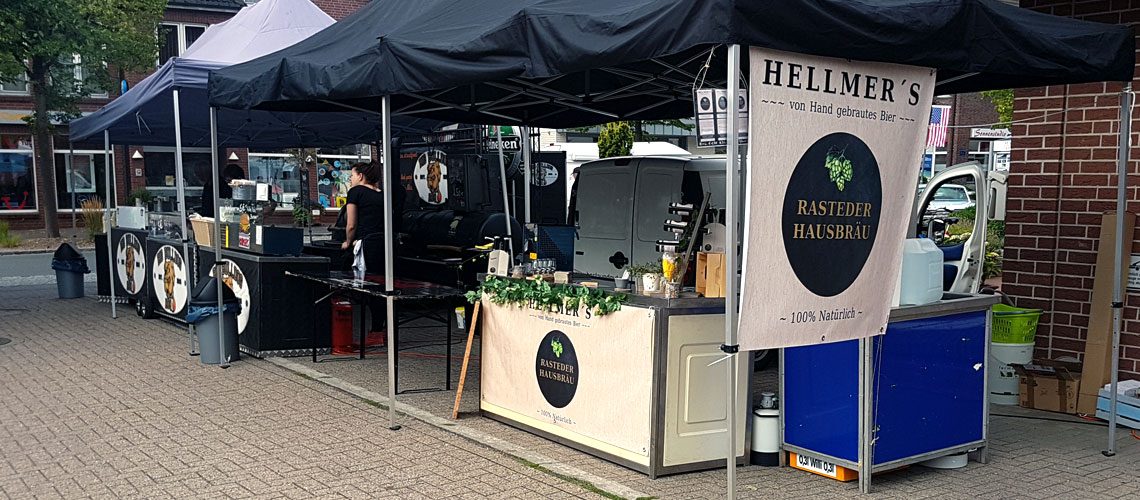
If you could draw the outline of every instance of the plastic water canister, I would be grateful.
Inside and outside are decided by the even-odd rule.
[[[943,292],[943,253],[932,240],[924,238],[905,239],[902,263],[900,290],[900,305],[918,305],[930,303],[941,299]]]

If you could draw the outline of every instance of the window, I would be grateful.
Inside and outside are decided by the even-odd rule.
[[[159,67],[172,57],[178,57],[200,37],[204,32],[207,26],[175,23],[161,23],[159,29],[159,37],[162,42],[159,52],[157,64]]]
[[[14,93],[15,94],[28,94],[29,92],[26,74],[21,74],[13,81],[7,82],[0,84],[0,94]]]
[[[102,89],[98,82],[86,83],[90,76],[82,64],[82,57],[78,54],[74,54],[69,57],[61,57],[59,63],[66,69],[69,67],[74,76],[75,83],[78,89],[82,90],[84,87],[91,92],[90,97],[108,97],[108,93],[106,89]],[[106,63],[103,63],[103,68],[106,69]]]
[[[318,203],[326,209],[338,209],[345,205],[347,200],[347,192],[350,186],[351,166],[355,163],[363,161],[369,161],[367,157],[342,155],[320,155],[316,162],[316,176]]]
[[[0,135],[0,213],[19,211],[33,211],[37,209],[36,190],[33,155],[30,137],[26,136],[6,135]]]
[[[279,202],[279,209],[289,209],[298,198],[301,192],[300,174],[298,161],[292,155],[276,153],[250,153],[248,158],[249,172],[248,179],[271,184],[271,197]]]
[[[57,150],[55,154],[55,170],[57,206],[60,210],[81,208],[81,203],[94,196],[98,196],[103,199],[107,199],[105,177],[105,157],[103,151],[87,150],[76,150],[70,155],[64,150]]]
[[[935,192],[934,199],[936,201],[944,201],[965,202],[969,201],[965,188],[960,186],[949,186],[943,185]]]

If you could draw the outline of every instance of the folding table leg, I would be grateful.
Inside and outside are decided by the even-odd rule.
[[[446,367],[445,371],[446,375],[445,390],[451,391],[451,364],[450,364],[452,353],[452,329],[453,317],[455,312],[452,302],[448,301],[444,305],[449,309],[445,312],[447,319],[446,344],[446,350],[445,363]]]

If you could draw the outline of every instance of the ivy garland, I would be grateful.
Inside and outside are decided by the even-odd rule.
[[[487,277],[480,285],[478,289],[467,293],[466,297],[469,302],[476,303],[485,293],[491,302],[498,305],[513,305],[549,311],[563,310],[576,310],[584,306],[600,317],[621,309],[621,304],[627,301],[628,296],[624,294],[610,293],[582,286],[552,285],[544,280],[528,280],[507,279],[496,277]]]

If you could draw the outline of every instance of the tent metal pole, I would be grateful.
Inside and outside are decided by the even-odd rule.
[[[68,182],[71,200],[71,208],[73,224],[73,230],[77,229],[76,201],[76,197],[74,181],[74,143],[69,139],[69,143],[67,159],[66,163]],[[93,177],[91,180],[94,185],[95,180]]]
[[[738,285],[737,276],[738,204],[739,149],[738,130],[739,106],[729,106],[727,134],[726,193],[726,213],[725,217],[726,235],[725,267],[727,274],[725,282],[725,341],[721,348],[729,358],[725,364],[727,372],[726,382],[727,398],[727,499],[735,499],[737,494],[736,483],[736,459],[735,446],[737,439],[737,392],[737,367],[739,362],[737,336]],[[732,43],[728,48],[727,72],[729,76],[727,92],[732,103],[740,91],[740,79],[735,77],[740,74],[740,46]]]
[[[1124,215],[1127,209],[1127,177],[1130,149],[1131,129],[1132,87],[1130,82],[1125,84],[1121,94],[1121,105],[1119,121],[1118,155],[1117,166],[1117,195],[1115,249],[1114,258],[1112,315],[1113,327],[1111,367],[1110,379],[1108,441],[1108,448],[1102,453],[1109,457],[1116,455],[1116,443],[1119,365],[1123,305],[1121,269],[1125,243],[1123,239],[1124,227]],[[1133,242],[1128,242],[1129,248]]]
[[[522,136],[521,146],[523,155],[524,175],[524,221],[529,229],[532,220],[531,211],[531,174],[532,156],[530,140],[530,126],[521,127]]]
[[[180,90],[176,88],[172,91],[174,125],[175,151],[175,172],[177,195],[177,201],[179,208],[183,262],[189,270],[187,283],[188,290],[192,292],[195,288],[196,274],[189,265],[189,252],[185,187],[180,114]],[[188,323],[187,328],[189,347],[188,353],[192,356],[196,355],[195,346],[196,329],[194,324]]]
[[[111,159],[111,149],[109,137],[109,131],[104,130],[104,137],[105,179],[106,183],[107,199],[105,203],[104,220],[104,231],[107,237],[108,259],[108,274],[110,289],[110,298],[112,314],[112,319],[117,318],[117,310],[115,290],[115,282],[116,274],[115,257],[113,249],[111,231],[111,214],[113,175],[113,165]]]
[[[225,352],[226,345],[225,338],[226,321],[224,321],[224,291],[222,287],[226,286],[224,282],[221,249],[222,242],[221,237],[219,157],[218,145],[216,107],[210,107],[209,114],[210,137],[211,143],[211,183],[213,191],[214,234],[213,243],[215,257],[214,266],[215,270],[214,275],[216,280],[218,317],[218,344],[220,364],[220,368],[228,368],[229,364]]]
[[[401,428],[396,423],[396,380],[395,363],[396,347],[393,333],[396,326],[394,310],[394,276],[393,247],[394,239],[393,216],[393,203],[392,168],[393,148],[391,120],[391,97],[385,94],[381,102],[382,138],[382,157],[383,174],[382,183],[384,195],[384,243],[386,306],[386,321],[388,385],[390,430],[397,430]]]
[[[505,217],[506,228],[506,232],[510,254],[510,259],[513,267],[515,255],[513,245],[513,240],[511,219],[510,202],[508,193],[505,162],[502,144],[501,127],[495,126],[498,143],[498,155],[500,167],[500,174],[502,190],[502,194],[504,205],[503,209]]]

